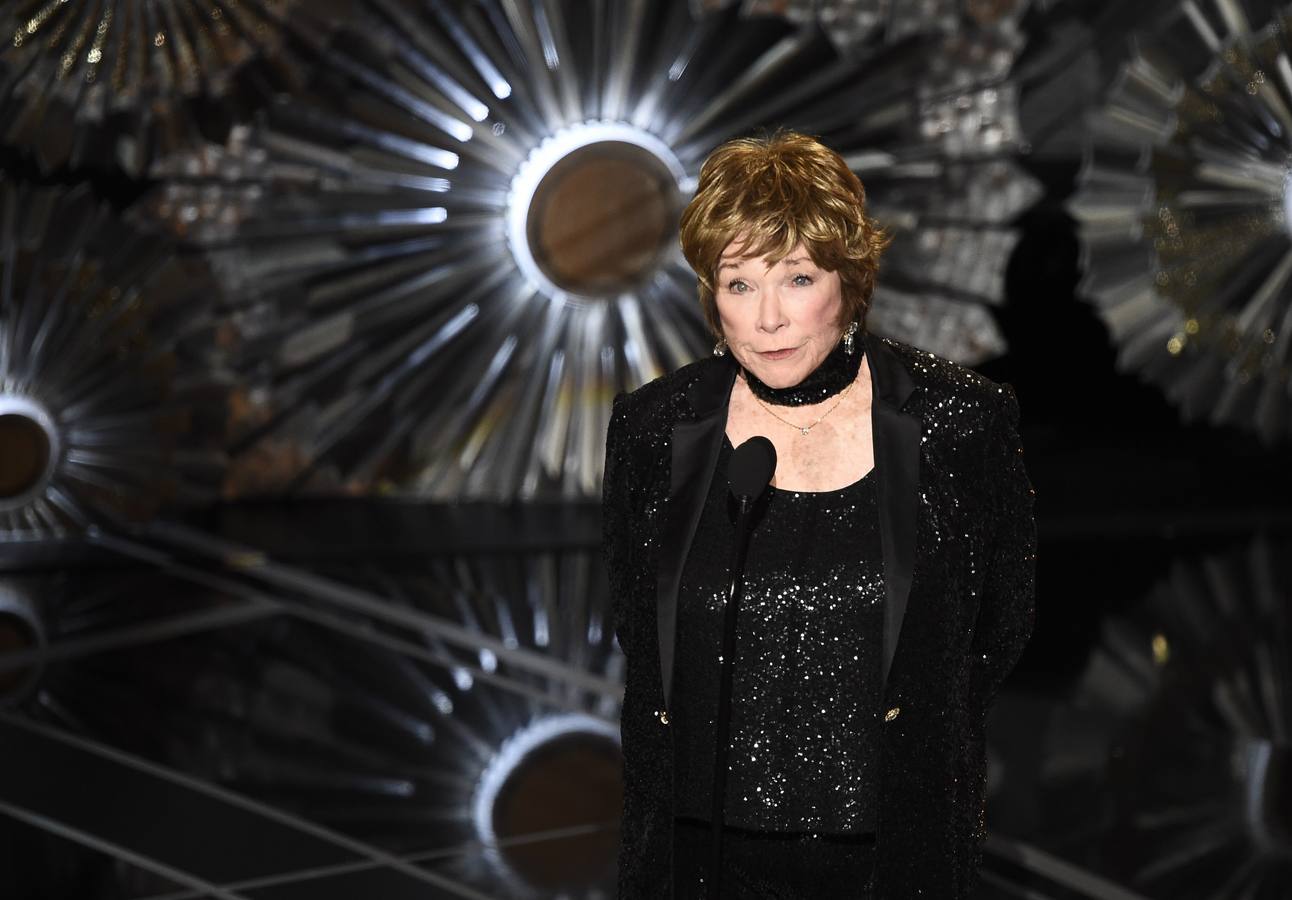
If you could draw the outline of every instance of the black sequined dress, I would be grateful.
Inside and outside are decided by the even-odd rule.
[[[724,895],[746,898],[860,897],[871,876],[877,790],[875,758],[880,723],[877,718],[884,594],[881,541],[878,526],[875,470],[839,491],[799,492],[769,488],[758,503],[738,621],[725,811]],[[719,650],[734,533],[734,504],[727,487],[726,467],[733,449],[726,439],[683,575],[679,613],[675,704],[675,871],[678,897],[704,897],[709,848],[715,720],[720,667]]]

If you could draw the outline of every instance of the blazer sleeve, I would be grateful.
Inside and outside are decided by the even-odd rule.
[[[626,653],[631,643],[625,630],[627,624],[625,602],[629,592],[629,518],[630,514],[627,482],[628,468],[624,463],[627,424],[627,394],[622,392],[615,397],[607,430],[602,489],[602,548],[609,584],[612,621],[621,650]]]
[[[1034,514],[1034,490],[1024,466],[1023,450],[1018,432],[1019,408],[1014,389],[1008,384],[1002,385],[1001,401],[988,431],[986,475],[994,497],[991,532],[987,545],[987,569],[972,643],[974,688],[984,710],[989,707],[1004,680],[1016,664],[1032,632],[1035,607],[1036,528]]]

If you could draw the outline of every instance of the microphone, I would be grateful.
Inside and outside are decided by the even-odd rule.
[[[775,447],[768,438],[760,435],[748,439],[733,451],[729,464],[729,482],[731,493],[739,500],[742,515],[747,514],[749,508],[767,487],[774,474],[777,461]]]
[[[754,501],[767,489],[776,467],[776,451],[771,441],[762,435],[747,440],[734,450],[728,465],[729,488],[739,504],[729,585],[724,613],[718,702],[715,723],[714,773],[712,787],[711,828],[711,857],[708,897],[717,900],[721,891],[724,816],[737,614],[743,591],[747,551],[752,530]]]

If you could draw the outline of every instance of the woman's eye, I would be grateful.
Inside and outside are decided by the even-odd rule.
[[[804,274],[798,274],[794,276],[794,284],[801,286],[807,286],[813,283],[811,276]]]
[[[728,283],[728,290],[734,293],[743,293],[747,287],[746,283],[742,281],[734,280]]]

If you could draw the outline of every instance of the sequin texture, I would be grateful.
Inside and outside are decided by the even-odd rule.
[[[1035,501],[1018,433],[1019,407],[1012,388],[906,344],[870,335],[866,346],[876,393],[874,415],[879,501],[885,510],[914,508],[896,558],[909,560],[909,586],[891,667],[875,712],[881,720],[877,760],[875,896],[968,899],[974,892],[984,827],[986,775],[984,727],[987,710],[1030,636],[1033,620],[1036,554]],[[687,543],[674,518],[686,497],[673,490],[673,452],[711,428],[722,429],[734,369],[730,360],[711,356],[616,398],[608,431],[603,500],[603,538],[615,631],[626,661],[621,730],[624,765],[624,804],[619,861],[619,897],[625,900],[672,897],[674,814],[674,726],[662,724],[656,713],[665,707],[659,631],[662,575]],[[881,449],[901,446],[900,460],[916,475],[907,497],[895,496],[901,474],[878,466]],[[712,382],[727,385],[715,402]]]
[[[737,626],[724,822],[751,830],[840,833],[873,831],[874,773],[883,590],[881,547],[876,517],[874,470],[841,490],[818,492],[767,490],[757,505]],[[711,817],[714,734],[721,660],[721,638],[734,536],[734,508],[725,482],[731,447],[724,439],[718,466],[688,559],[680,595],[678,652],[671,723],[675,728],[676,814],[705,820]]]

